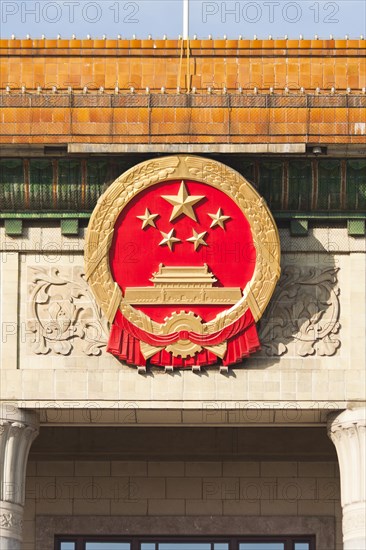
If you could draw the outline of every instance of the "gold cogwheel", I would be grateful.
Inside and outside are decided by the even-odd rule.
[[[192,356],[201,351],[202,347],[191,342],[188,338],[188,332],[190,331],[198,333],[202,333],[203,331],[202,319],[197,315],[195,315],[192,311],[188,312],[182,310],[179,312],[173,312],[170,317],[165,317],[165,322],[162,327],[163,329],[163,334],[170,334],[174,332],[179,332],[181,337],[177,342],[166,347],[166,351],[171,352],[176,357],[181,357],[184,359],[190,356]]]

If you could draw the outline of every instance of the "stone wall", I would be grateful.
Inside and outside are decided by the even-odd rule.
[[[226,534],[276,534],[276,522],[281,533],[302,534],[317,534],[317,550],[342,550],[341,519],[338,465],[334,462],[309,462],[193,461],[88,461],[71,460],[67,461],[30,461],[28,465],[23,550],[44,550],[51,547],[53,527],[58,534],[96,534],[99,528],[105,532],[137,534],[141,535],[154,533],[149,517],[160,527],[160,534]],[[198,529],[200,522],[206,526],[207,532]],[[174,521],[164,523],[164,518],[174,517]],[[182,519],[187,516],[191,519],[188,523]],[[123,525],[126,530],[118,531]]]
[[[56,439],[47,438],[42,457],[35,441],[28,466],[23,550],[50,550],[55,533],[128,532],[135,534],[170,533],[191,534],[195,531],[245,534],[249,532],[316,533],[321,542],[317,550],[342,549],[341,520],[337,461],[322,453],[315,438],[292,455],[289,444],[282,439],[287,427],[321,426],[324,440],[331,444],[326,435],[326,422],[329,411],[351,408],[364,399],[365,269],[365,239],[352,237],[341,227],[314,227],[306,237],[291,237],[288,229],[280,229],[282,252],[282,277],[259,329],[263,350],[223,375],[216,369],[205,369],[198,375],[189,370],[168,374],[159,368],[141,375],[106,353],[103,323],[82,277],[84,229],[77,238],[63,236],[56,224],[28,225],[22,240],[2,234],[1,277],[2,354],[1,359],[1,396],[4,406],[38,409],[42,428],[53,425]],[[121,457],[121,449],[113,456],[113,440],[104,427],[124,425],[136,438],[134,425],[145,426],[148,433],[156,426],[199,426],[206,435],[209,427],[252,426],[256,458],[240,459],[234,438],[224,458],[208,447],[207,438],[200,436],[207,456],[190,457],[182,450],[169,458],[169,444],[180,439],[175,434],[158,456],[140,455],[137,459]],[[63,427],[93,425],[101,432],[100,441],[104,446],[97,456],[87,444],[84,457],[71,448],[72,438],[63,435]],[[273,430],[277,438],[277,457],[263,451],[260,426]],[[66,456],[61,456],[60,446],[70,445]],[[127,439],[121,439],[126,451],[130,448]]]
[[[63,237],[58,227],[30,228],[22,240],[3,235],[1,271],[2,282],[2,400],[19,400],[29,406],[53,400],[85,402],[91,400],[103,408],[114,407],[114,402],[143,404],[153,408],[202,408],[202,401],[216,402],[271,401],[298,402],[300,408],[323,406],[341,408],[348,402],[363,399],[365,312],[364,288],[365,274],[364,239],[348,236],[345,229],[314,228],[307,237],[291,238],[287,229],[281,230],[282,256],[282,277],[260,326],[262,351],[235,368],[230,376],[223,376],[215,369],[209,369],[200,377],[187,370],[164,376],[163,370],[153,371],[147,376],[139,376],[134,368],[124,366],[105,351],[108,329],[82,276],[84,238]]]

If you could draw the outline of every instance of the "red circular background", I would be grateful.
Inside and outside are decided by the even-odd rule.
[[[202,195],[206,197],[193,206],[197,222],[185,215],[180,216],[171,222],[169,221],[173,208],[161,195],[177,195],[181,184],[181,180],[175,180],[154,185],[142,191],[129,202],[119,216],[114,229],[114,235],[110,251],[110,266],[113,278],[124,292],[127,287],[154,286],[150,279],[161,263],[167,266],[201,266],[206,263],[218,282],[213,286],[236,287],[244,288],[253,275],[256,259],[256,255],[249,223],[240,209],[230,197],[218,189],[197,181],[184,180],[189,195]],[[195,312],[206,322],[212,319],[220,312],[232,306],[199,306],[179,304],[175,306],[133,306],[143,311],[157,322],[161,322],[174,311],[186,310]],[[231,218],[224,223],[225,230],[218,226],[210,228],[212,220],[207,213],[216,214],[219,207],[224,215]],[[174,245],[171,252],[167,245],[159,246],[163,238],[160,232],[167,233],[174,228],[174,236],[182,240]],[[154,219],[156,228],[149,226],[142,230],[142,221],[136,217],[144,214],[147,207],[152,214],[160,214]],[[186,242],[193,234],[193,228],[198,234],[207,231],[204,239],[208,246],[200,246],[195,252],[193,242]]]

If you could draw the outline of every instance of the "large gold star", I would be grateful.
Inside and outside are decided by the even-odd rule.
[[[159,243],[159,246],[167,245],[171,251],[173,246],[175,242],[181,242],[181,240],[175,237],[174,238],[174,233],[175,229],[172,229],[169,233],[165,233],[161,231],[161,235],[163,236],[163,240]]]
[[[193,208],[193,205],[205,198],[204,196],[190,196],[185,185],[184,181],[182,181],[177,195],[163,195],[162,198],[168,202],[173,205],[173,210],[169,221],[172,221],[176,218],[182,214],[186,215],[195,221],[197,221]]]
[[[139,219],[143,221],[141,229],[145,229],[145,227],[150,226],[156,228],[155,222],[154,221],[157,216],[158,218],[158,214],[151,214],[148,208],[146,208],[145,213],[144,215],[135,216]]]
[[[186,239],[189,243],[190,242],[194,243],[194,250],[196,251],[199,247],[200,245],[207,246],[208,246],[206,242],[205,243],[204,238],[207,233],[207,232],[198,233],[193,229],[192,228],[193,234],[194,235],[190,238]]]
[[[212,228],[216,226],[216,225],[220,226],[223,230],[225,230],[225,226],[224,225],[225,221],[232,218],[229,216],[225,215],[224,216],[221,208],[219,208],[216,214],[214,214],[208,213],[208,217],[209,215],[213,220],[210,226]]]

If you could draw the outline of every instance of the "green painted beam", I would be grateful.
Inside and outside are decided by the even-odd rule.
[[[292,219],[290,222],[290,232],[292,236],[307,236],[308,234],[308,220],[306,219]]]
[[[34,220],[43,219],[55,219],[57,220],[65,218],[68,219],[89,219],[91,215],[91,212],[83,212],[79,213],[67,212],[32,212],[0,213],[0,219],[36,219]]]
[[[5,222],[5,231],[6,235],[11,236],[21,236],[23,232],[23,221],[20,219],[6,219]]]
[[[351,236],[364,236],[365,234],[365,229],[366,227],[365,220],[348,220],[347,223],[348,234]]]
[[[289,220],[294,219],[336,220],[366,220],[366,215],[362,212],[324,212],[304,212],[282,211],[272,211],[273,216],[277,219]],[[82,212],[78,213],[68,212],[58,212],[18,212],[14,213],[10,212],[0,213],[0,219],[32,219],[36,220],[41,219],[54,219],[58,220],[63,218],[68,219],[89,219],[91,215],[91,212]]]
[[[61,233],[66,236],[71,235],[75,236],[78,235],[79,229],[79,220],[77,219],[67,218],[69,219],[63,218],[65,219],[61,219]]]
[[[365,213],[361,212],[349,212],[345,211],[339,212],[325,212],[307,211],[303,212],[283,211],[279,211],[273,210],[272,212],[273,216],[277,219],[305,219],[328,220],[336,220],[359,219],[366,219]]]

